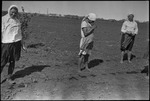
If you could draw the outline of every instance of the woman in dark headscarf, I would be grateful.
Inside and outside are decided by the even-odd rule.
[[[146,63],[144,67],[145,67],[142,71],[141,69],[141,73],[146,73],[146,78],[149,79],[149,39],[147,40],[148,42],[147,48],[144,54],[143,59],[145,59]]]
[[[128,53],[128,61],[130,64],[131,60],[131,53],[134,42],[135,37],[138,33],[138,28],[137,23],[133,20],[134,16],[133,14],[129,14],[128,17],[128,18],[123,24],[121,30],[121,36],[122,34],[121,41],[121,59],[120,63],[123,63],[123,59],[125,51],[129,52]]]

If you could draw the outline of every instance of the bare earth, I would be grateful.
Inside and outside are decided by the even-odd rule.
[[[78,68],[77,63],[78,63],[78,59],[77,55],[79,51],[80,31],[80,27],[81,19],[58,18],[46,17],[37,17],[33,17],[30,23],[29,30],[30,35],[28,40],[26,40],[26,45],[28,48],[27,52],[23,51],[22,52],[20,60],[16,64],[15,72],[13,78],[17,84],[11,85],[7,82],[1,83],[1,99],[4,100],[37,100],[68,100],[70,99],[91,100],[149,100],[149,79],[145,78],[146,74],[139,73],[143,69],[146,61],[142,58],[144,53],[147,46],[147,42],[146,39],[148,38],[149,28],[148,24],[143,23],[139,25],[139,34],[136,36],[135,43],[133,48],[132,63],[128,63],[125,58],[124,64],[120,64],[120,30],[122,23],[118,22],[102,21],[98,20],[97,23],[98,28],[95,32],[94,47],[90,59],[89,66],[92,72],[90,72],[85,69],[80,73],[77,72]],[[8,65],[4,69],[2,79],[6,76],[7,72]]]

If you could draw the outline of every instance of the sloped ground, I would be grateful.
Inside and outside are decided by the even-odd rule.
[[[26,40],[26,44],[28,48],[27,52],[22,51],[22,56],[19,62],[16,63],[15,72],[13,78],[17,84],[11,85],[5,82],[1,85],[1,99],[5,100],[14,99],[28,99],[33,100],[37,99],[42,100],[69,99],[92,100],[92,99],[109,100],[115,99],[122,100],[149,100],[149,79],[144,78],[146,74],[140,74],[141,69],[143,69],[146,61],[142,58],[144,53],[147,46],[147,41],[149,30],[149,26],[146,24],[139,24],[139,35],[137,35],[133,49],[132,62],[133,63],[129,63],[125,60],[124,64],[120,64],[120,30],[122,23],[117,22],[101,21],[97,21],[98,28],[95,32],[95,39],[94,48],[91,56],[89,65],[91,72],[84,70],[80,73],[77,72],[78,67],[77,66],[78,59],[77,55],[79,50],[80,32],[80,24],[81,20],[77,19],[58,18],[46,17],[34,17],[31,21],[29,31],[30,35],[28,40]],[[5,77],[7,73],[7,65],[4,70],[3,75]]]

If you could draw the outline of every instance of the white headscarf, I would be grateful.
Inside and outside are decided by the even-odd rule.
[[[96,14],[92,13],[90,13],[84,17],[82,21],[83,21],[88,18],[90,20],[95,21],[96,19]]]
[[[11,5],[8,9],[8,15],[10,18],[10,13],[9,15],[11,8],[13,8],[14,7],[18,9],[19,8],[15,5]]]
[[[96,14],[92,13],[89,13],[88,15],[88,19],[92,21],[95,21],[96,19]]]

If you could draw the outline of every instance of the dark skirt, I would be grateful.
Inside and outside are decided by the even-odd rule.
[[[81,47],[79,48],[84,51],[92,50],[93,46],[94,41],[93,43],[93,41],[89,43],[83,43]]]
[[[88,54],[91,55],[91,51],[93,47],[94,42],[92,41],[88,43],[86,40],[82,40],[82,45],[80,47],[80,51],[78,55],[81,57],[82,53],[84,55]]]
[[[18,61],[20,59],[21,53],[21,41],[17,41],[19,42],[9,43],[1,43],[1,66],[6,64],[11,61]]]
[[[127,33],[123,33],[121,37],[121,51],[123,51],[127,50],[131,51],[134,43],[135,36],[132,35]]]
[[[87,45],[86,49],[91,50],[92,50],[93,46],[94,41],[93,43],[93,41],[91,42]]]

